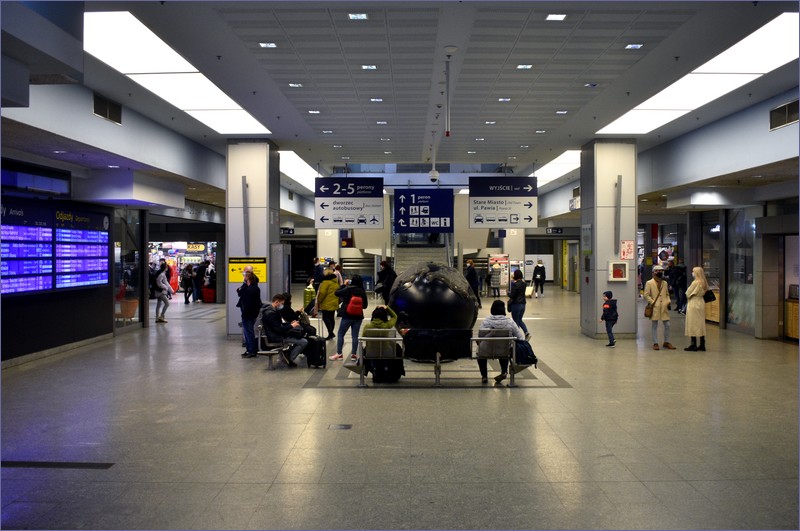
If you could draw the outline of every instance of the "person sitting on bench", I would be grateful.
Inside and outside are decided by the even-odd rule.
[[[525,337],[523,332],[518,326],[510,317],[506,316],[506,306],[504,301],[500,300],[495,300],[492,305],[490,311],[491,315],[484,320],[480,327],[480,330],[490,330],[494,329],[511,330],[511,336],[522,341]],[[501,370],[501,374],[495,377],[495,382],[499,383],[507,377],[508,373],[508,366],[509,362],[508,358],[499,358]],[[482,379],[482,383],[488,383],[488,374],[487,359],[480,357],[477,361]]]
[[[297,367],[295,360],[308,344],[308,341],[302,337],[303,331],[302,325],[296,319],[289,323],[283,322],[280,312],[284,309],[285,298],[283,294],[275,294],[272,298],[271,304],[265,305],[262,309],[262,324],[264,333],[269,343],[288,343],[294,345],[287,355],[286,349],[281,350],[281,358],[288,367]]]

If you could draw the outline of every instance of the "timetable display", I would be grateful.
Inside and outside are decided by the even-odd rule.
[[[104,286],[110,284],[110,221],[107,215],[94,212],[84,212],[65,207],[42,208],[37,206],[5,204],[2,208],[2,225],[0,247],[0,292],[4,294],[34,292],[89,286]]]

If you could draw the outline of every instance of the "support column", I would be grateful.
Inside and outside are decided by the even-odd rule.
[[[279,243],[280,182],[279,157],[277,149],[268,141],[230,141],[227,151],[226,238],[225,245],[226,257],[259,259],[266,260],[270,254],[270,243]],[[227,261],[224,265],[226,287],[227,333],[231,335],[240,335],[241,310],[236,307],[238,300],[236,289],[242,284],[242,277],[238,272],[232,276]],[[269,274],[259,274],[262,300],[271,300]],[[218,275],[223,272],[219,268]]]
[[[516,260],[523,261],[525,257],[525,229],[506,229],[506,238],[503,238],[503,252],[509,255],[509,260]],[[525,272],[526,277],[530,278],[530,272]]]
[[[605,324],[598,320],[602,312],[603,291],[612,291],[619,310],[619,320],[614,328],[614,334],[617,339],[636,339],[637,302],[638,292],[636,287],[637,259],[635,251],[637,234],[636,155],[635,141],[622,139],[606,140],[597,139],[583,146],[581,157],[581,223],[580,276],[581,330],[584,335],[599,339],[606,339]],[[608,280],[613,276],[609,262],[624,262],[627,268],[627,280]],[[631,258],[625,261],[619,260],[622,241],[633,241],[633,253]]]

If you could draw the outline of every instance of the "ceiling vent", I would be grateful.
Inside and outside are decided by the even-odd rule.
[[[97,93],[94,93],[94,114],[101,117],[121,125],[121,105],[105,98]]]
[[[774,130],[787,125],[798,122],[798,100],[793,101],[771,110],[770,111],[770,130]]]

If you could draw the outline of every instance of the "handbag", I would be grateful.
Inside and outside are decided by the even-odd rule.
[[[705,303],[709,303],[715,301],[716,297],[714,293],[711,289],[710,289],[705,292],[703,296],[703,301],[704,299]]]
[[[538,361],[530,344],[526,341],[517,339],[515,342],[516,346],[515,351],[515,364],[522,366],[533,366],[536,368]]]

